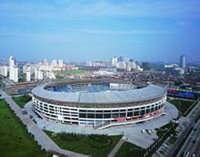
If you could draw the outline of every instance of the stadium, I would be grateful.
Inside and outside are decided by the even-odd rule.
[[[135,85],[131,84],[130,82],[105,80],[78,80],[74,81],[69,81],[55,82],[41,85],[32,89],[33,110],[41,117],[46,119],[68,124],[72,124],[82,126],[90,126],[96,128],[103,128],[115,125],[127,124],[149,120],[157,117],[165,113],[164,108],[165,105],[167,92],[166,89],[157,85],[149,84],[144,87],[139,88]]]

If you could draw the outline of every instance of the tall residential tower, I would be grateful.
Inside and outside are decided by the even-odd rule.
[[[9,79],[15,82],[18,82],[18,68],[17,68],[15,60],[13,56],[10,56],[9,59]]]
[[[185,69],[186,67],[186,57],[187,56],[184,55],[180,56],[180,68],[181,68]]]

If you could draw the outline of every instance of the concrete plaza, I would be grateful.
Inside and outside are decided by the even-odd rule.
[[[147,148],[159,137],[157,137],[155,129],[160,127],[168,123],[169,123],[169,121],[178,117],[178,111],[175,106],[171,104],[168,102],[166,102],[165,110],[166,114],[156,118],[140,123],[135,123],[127,125],[115,126],[109,127],[111,128],[101,129],[101,130],[90,127],[81,126],[73,125],[58,123],[54,121],[39,118],[35,113],[33,110],[32,105],[32,101],[25,105],[25,109],[28,113],[28,114],[33,116],[33,118],[37,123],[38,126],[42,129],[44,129],[58,133],[60,132],[64,132],[82,134],[86,134],[84,135],[91,134],[97,134],[116,135],[120,135],[120,134],[124,135],[123,139],[127,141],[137,145],[143,148]],[[149,132],[143,131],[147,129],[151,132]]]

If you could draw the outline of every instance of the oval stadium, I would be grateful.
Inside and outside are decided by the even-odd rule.
[[[80,126],[90,126],[96,128],[103,128],[114,125],[128,124],[138,122],[149,120],[157,117],[165,113],[164,108],[166,100],[166,89],[157,85],[150,84],[145,86],[146,87],[139,88],[129,82],[120,81],[90,80],[78,80],[76,81],[66,81],[44,84],[34,88],[32,91],[33,107],[35,112],[40,116],[45,119],[52,120],[63,123],[79,125]]]

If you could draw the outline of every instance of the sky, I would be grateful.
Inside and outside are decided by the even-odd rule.
[[[195,62],[200,61],[200,0],[55,0],[0,0],[0,59],[6,59],[11,55],[15,56],[17,60],[28,60],[57,59],[62,59],[66,61],[104,60],[108,60],[113,56],[124,56],[132,58],[139,61],[147,61],[154,62],[158,61],[171,62],[175,62],[179,61],[179,56],[185,54],[189,62]]]

